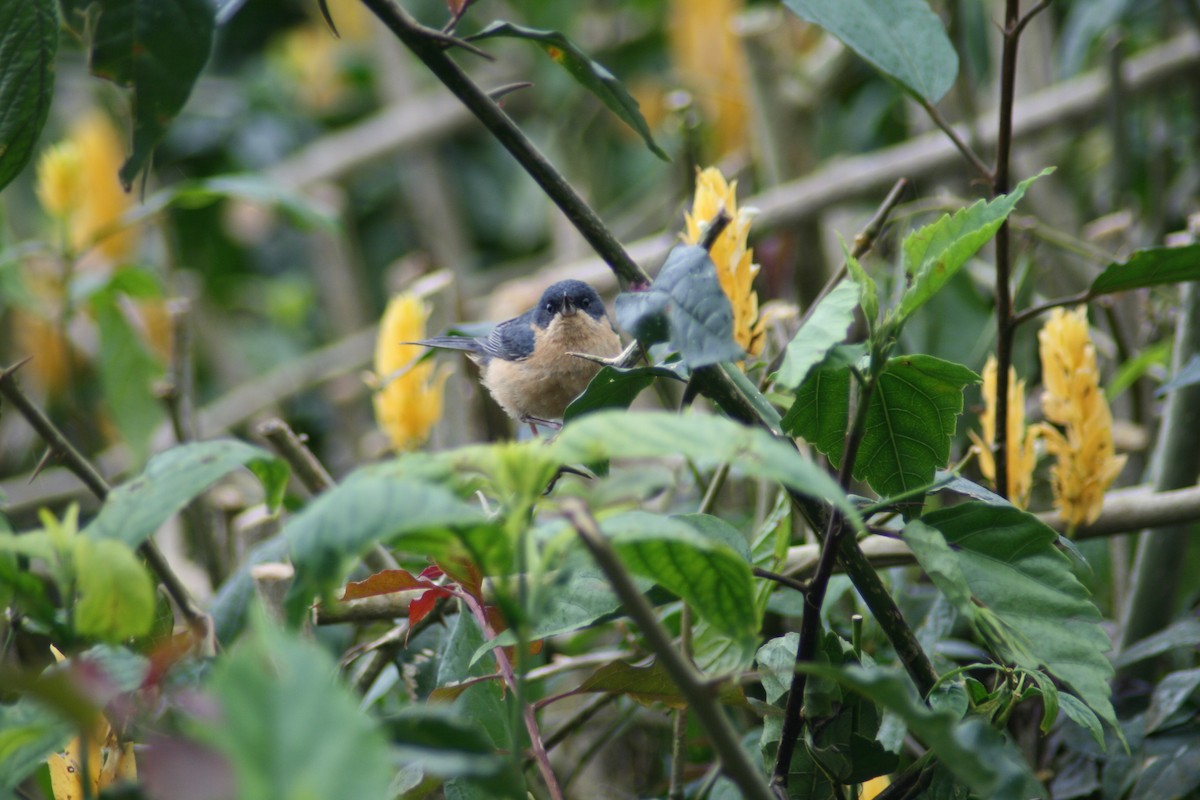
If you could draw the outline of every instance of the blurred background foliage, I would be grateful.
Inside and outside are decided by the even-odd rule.
[[[584,277],[611,294],[612,280],[546,196],[355,0],[328,3],[341,37],[331,36],[313,1],[252,0],[227,4],[209,65],[155,155],[152,171],[130,196],[115,178],[127,146],[126,101],[112,85],[90,78],[80,41],[62,36],[55,100],[37,159],[3,195],[4,258],[0,264],[0,356],[7,363],[32,354],[25,374],[32,390],[85,452],[102,452],[109,474],[126,474],[172,441],[161,394],[172,365],[172,333],[189,332],[198,435],[248,431],[263,412],[281,413],[303,432],[336,475],[389,449],[370,412],[372,327],[395,292],[412,287],[429,303],[429,334],[471,319],[501,319],[520,313],[556,275]],[[654,270],[665,245],[680,235],[697,168],[714,163],[738,180],[739,204],[768,207],[752,234],[763,315],[776,321],[768,356],[787,340],[791,305],[806,306],[837,263],[836,235],[853,236],[893,179],[887,175],[858,182],[838,165],[867,168],[932,129],[925,112],[835,39],[770,2],[611,0],[584,5],[512,0],[480,3],[461,23],[467,35],[495,17],[565,32],[630,88],[670,161],[664,162],[551,60],[523,41],[491,40],[492,63],[465,52],[457,56],[486,88],[529,80],[533,85],[505,96],[505,107],[612,227]],[[1024,299],[1076,291],[1105,264],[1186,227],[1200,189],[1196,65],[1132,93],[1111,78],[1130,59],[1151,58],[1172,35],[1196,26],[1195,2],[1058,2],[1034,21],[1023,43],[1017,92],[1026,99],[1082,76],[1101,82],[1102,98],[1058,123],[1052,117],[1018,142],[1013,173],[1022,176],[1054,163],[1059,171],[1017,219],[1019,292]],[[1104,309],[1100,349],[1114,376],[1122,448],[1139,453],[1154,422],[1154,380],[1162,380],[1174,294],[1167,290],[1114,301]],[[980,368],[992,345],[990,267],[983,259],[961,274],[906,331],[906,347]],[[998,60],[997,9],[981,0],[934,2],[962,58],[959,80],[941,106],[951,122],[981,117],[970,139],[990,129]],[[47,500],[86,500],[50,469],[33,485],[26,478],[43,453],[29,428],[8,414],[0,420],[0,473],[10,516],[26,521]],[[899,169],[914,185],[891,226],[900,234],[983,192],[954,157]],[[455,361],[432,447],[508,436],[508,424]],[[1036,341],[1028,326],[1017,339],[1017,374],[1036,378]],[[425,0],[408,5],[418,17],[435,22],[447,12],[443,3]],[[876,248],[886,263],[895,256],[895,232]],[[54,180],[75,201],[49,198]],[[198,183],[238,175],[224,186]]]

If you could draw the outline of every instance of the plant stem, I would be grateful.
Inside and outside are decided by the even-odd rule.
[[[804,594],[805,600],[795,661],[798,666],[814,660],[821,631],[821,612],[829,580],[839,553],[842,537],[847,527],[843,515],[835,511],[829,514],[821,544],[821,554],[816,572]],[[807,673],[797,670],[793,674],[787,702],[780,740],[772,776],[772,787],[778,797],[786,798],[791,760],[803,725],[803,705]],[[852,479],[853,466],[865,431],[867,414],[875,377],[873,373],[860,387],[854,419],[847,433],[838,478],[839,483],[843,489],[848,489]]]
[[[541,737],[533,707],[523,700],[520,684],[505,650],[501,647],[496,647],[492,651],[504,680],[514,694],[514,701],[520,705],[522,717],[531,742],[534,759],[550,794],[552,800],[563,800],[564,795],[550,763],[548,753]],[[496,636],[488,620],[482,604],[468,592],[455,592],[456,596],[464,602],[470,610],[481,630],[489,640]]]
[[[573,498],[564,502],[563,511],[600,568],[605,574],[628,614],[639,627],[658,660],[686,699],[689,707],[708,734],[712,745],[720,757],[723,771],[738,788],[743,796],[755,800],[775,800],[761,773],[741,745],[740,739],[715,700],[709,687],[691,664],[676,650],[670,637],[604,537],[595,520],[582,502]]]
[[[920,98],[919,101],[932,121],[942,130],[964,157],[976,170],[982,178],[990,183],[994,178],[993,172],[965,140],[960,137],[958,133],[953,127],[942,115],[935,105],[924,98]]]
[[[22,361],[10,367],[0,369],[0,391],[62,460],[65,466],[80,479],[102,503],[112,489],[96,469],[65,437],[39,407],[27,397],[16,382],[16,371],[26,362]],[[190,628],[207,636],[211,628],[207,615],[199,608],[152,539],[147,539],[139,545],[138,550],[151,570],[158,578],[187,621]]]
[[[596,214],[491,97],[473,82],[445,52],[438,32],[423,27],[393,0],[362,0],[365,4],[483,124],[496,139],[504,146],[556,204],[613,271],[623,288],[641,289],[649,285],[650,278],[633,260]]]

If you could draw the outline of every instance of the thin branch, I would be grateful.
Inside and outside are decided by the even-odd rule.
[[[1030,307],[1014,314],[1011,323],[1014,328],[1054,308],[1080,304],[1088,302],[1095,297],[1089,289],[1077,294],[1061,298]]]
[[[496,103],[465,74],[445,53],[442,44],[393,0],[362,0],[365,4],[483,124],[542,188],[610,267],[623,287],[642,288],[650,283],[649,277],[633,260],[599,217]]]
[[[708,733],[712,745],[720,757],[724,772],[739,789],[743,796],[755,800],[775,800],[758,768],[743,748],[737,734],[714,699],[710,689],[695,669],[676,650],[670,637],[604,537],[595,520],[582,502],[572,498],[564,502],[563,511],[600,568],[605,574],[629,616],[635,621],[657,658],[687,701],[688,706]]]
[[[56,453],[67,468],[79,478],[102,503],[112,489],[95,468],[65,437],[39,407],[26,396],[17,383],[16,372],[26,361],[22,361],[10,367],[0,369],[0,392],[18,411]],[[137,548],[151,570],[158,578],[193,630],[208,631],[211,627],[207,615],[199,608],[152,539],[148,538]]]
[[[992,169],[988,167],[974,150],[958,133],[951,124],[947,121],[934,104],[922,97],[919,101],[929,117],[946,135],[958,150],[975,169],[983,180],[990,184],[994,178]]]
[[[1032,8],[1028,10],[1025,15],[1021,17],[1012,31],[1013,36],[1019,37],[1032,19],[1050,6],[1052,0],[1040,0],[1040,2]]]
[[[766,570],[758,567],[752,567],[752,574],[757,577],[774,582],[792,589],[806,595],[810,588],[810,583],[785,575]]]
[[[567,738],[585,725],[603,708],[619,699],[620,695],[616,693],[607,693],[598,695],[582,706],[569,718],[563,721],[552,733],[545,737],[545,745],[548,750],[555,748]]]

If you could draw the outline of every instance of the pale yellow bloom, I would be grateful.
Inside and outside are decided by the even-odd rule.
[[[1008,494],[1013,504],[1024,509],[1028,504],[1036,458],[1035,445],[1038,433],[1036,429],[1027,429],[1025,421],[1025,381],[1017,379],[1015,369],[1010,366],[1007,393],[1006,457]],[[996,476],[995,458],[993,450],[996,437],[996,399],[998,366],[994,356],[990,356],[982,372],[982,392],[985,408],[980,417],[981,435],[972,430],[968,432],[977,452],[981,474],[995,485]]]
[[[63,141],[47,149],[41,156],[38,162],[36,172],[36,194],[46,212],[57,218],[66,218],[80,203],[84,197],[83,170],[83,160],[78,147],[72,141]]]
[[[744,148],[747,139],[749,115],[747,68],[741,41],[733,27],[734,18],[742,11],[743,0],[673,0],[667,18],[669,22],[667,29],[669,52],[677,73],[694,97],[697,105],[711,126],[716,157]]]
[[[97,235],[111,228],[132,205],[133,199],[120,184],[118,173],[125,159],[126,149],[117,130],[104,112],[92,111],[71,128],[69,139],[78,150],[83,164],[83,200],[68,220],[69,238],[73,248],[80,251],[92,245]],[[97,250],[112,264],[128,259],[133,253],[137,239],[137,230],[126,228],[105,237],[97,243]]]
[[[1072,313],[1056,308],[1038,335],[1043,375],[1042,411],[1050,425],[1043,425],[1047,450],[1057,458],[1052,474],[1055,505],[1070,528],[1095,521],[1102,508],[1104,492],[1121,471],[1126,459],[1114,453],[1111,412],[1100,386],[1094,346],[1090,341],[1085,307],[1081,306]]]
[[[436,371],[432,361],[414,365],[413,361],[425,352],[425,347],[400,343],[423,339],[429,311],[417,296],[405,293],[391,299],[381,322],[375,357],[375,372],[381,388],[375,394],[374,403],[377,422],[388,436],[394,448],[398,450],[412,449],[425,441],[433,427],[442,417],[444,382],[449,373]]]
[[[886,789],[891,785],[890,777],[885,775],[873,778],[862,784],[862,792],[858,800],[873,800]]]
[[[80,800],[84,797],[83,770],[83,752],[86,747],[87,776],[91,797],[97,797],[102,790],[120,781],[136,782],[137,774],[136,759],[132,741],[120,742],[108,720],[98,712],[91,730],[83,737],[77,736],[68,742],[64,752],[52,754],[47,760],[55,800]],[[51,650],[57,662],[65,661],[62,653],[52,645]]]
[[[698,173],[695,195],[691,212],[686,214],[686,232],[683,238],[690,244],[699,244],[707,227],[723,207],[732,220],[709,251],[722,288],[733,306],[734,324],[734,339],[746,352],[756,356],[762,352],[765,339],[763,322],[759,317],[758,298],[752,284],[760,268],[753,260],[753,252],[747,245],[751,216],[746,209],[738,210],[736,202],[736,181],[727,182],[718,169],[710,167]]]

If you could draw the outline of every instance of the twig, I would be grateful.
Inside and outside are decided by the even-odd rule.
[[[1089,289],[1077,294],[1049,301],[1038,305],[1032,306],[1014,314],[1010,325],[1014,328],[1054,308],[1080,304],[1089,302],[1094,296]]]
[[[825,532],[821,540],[821,554],[816,572],[804,594],[805,599],[795,661],[797,665],[809,663],[814,660],[821,631],[821,612],[829,580],[838,557],[842,538],[847,527],[842,513],[833,511],[827,516]],[[777,797],[786,798],[792,757],[803,726],[803,707],[807,673],[797,669],[792,677],[772,779],[772,787]],[[865,431],[870,396],[874,388],[875,373],[860,385],[854,419],[846,434],[838,477],[839,484],[844,490],[848,488],[852,479],[853,468]]]
[[[758,567],[752,567],[752,574],[757,577],[774,582],[792,589],[803,594],[807,594],[811,585],[809,582],[800,580],[792,577],[774,572]]]
[[[991,169],[984,163],[982,159],[943,116],[934,104],[922,97],[919,101],[929,117],[946,135],[959,151],[976,170],[983,179],[990,184],[994,177]]]
[[[736,784],[744,797],[760,800],[775,800],[758,769],[743,749],[738,736],[716,703],[708,686],[696,671],[676,650],[669,636],[611,548],[585,505],[574,498],[564,501],[563,511],[600,568],[605,574],[626,611],[639,627],[657,658],[687,701],[688,706],[708,733],[713,747],[720,757],[725,774]]]
[[[453,12],[451,17],[441,31],[448,34],[453,31],[466,13],[473,4],[475,0],[463,0],[458,8]]]
[[[260,423],[256,430],[291,467],[298,479],[313,496],[334,487],[335,481],[317,458],[285,421],[278,418],[272,418]],[[363,559],[369,568],[378,571],[398,568],[398,562],[382,545],[376,543],[364,554]]]
[[[606,261],[623,287],[642,288],[650,283],[648,275],[635,263],[597,215],[494,101],[469,78],[446,54],[438,41],[393,0],[362,0],[365,4],[485,126],[553,200],[598,254]]]
[[[0,391],[46,442],[55,450],[66,467],[80,479],[102,503],[112,489],[95,468],[63,435],[41,409],[26,396],[17,383],[16,372],[27,360],[0,370]],[[178,607],[192,629],[207,631],[211,628],[206,614],[199,608],[152,539],[148,538],[137,549]]]

